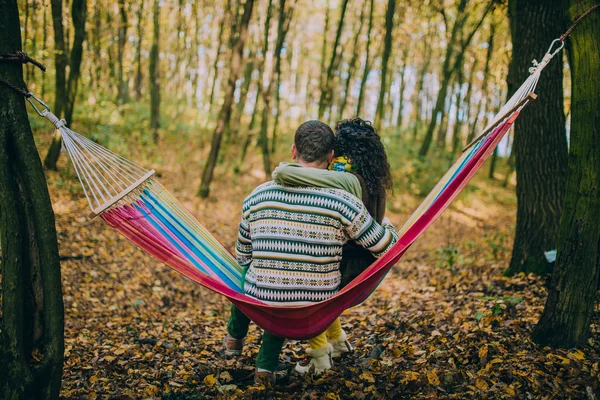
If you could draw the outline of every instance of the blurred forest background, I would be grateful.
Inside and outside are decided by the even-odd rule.
[[[218,129],[223,144],[216,157],[218,168],[239,168],[249,155],[259,154],[265,175],[269,175],[276,161],[286,157],[295,127],[307,119],[321,119],[329,123],[354,116],[370,119],[387,140],[390,149],[410,162],[418,152],[426,165],[417,165],[431,171],[427,159],[444,157],[449,163],[507,98],[506,76],[510,59],[510,40],[506,4],[461,1],[456,3],[376,1],[255,1],[248,21],[244,21],[244,1],[117,1],[110,3],[76,0],[71,3],[31,1],[21,3],[24,49],[30,56],[55,67],[45,74],[28,67],[26,77],[31,90],[42,95],[60,114],[61,110],[73,129],[93,123],[90,133],[119,152],[119,142],[136,142],[135,150],[153,154],[157,148],[182,137],[189,146],[182,150],[201,154],[206,160],[222,108],[229,105],[223,128]],[[502,156],[510,155],[511,139],[502,144],[499,151]],[[240,57],[235,57],[242,30],[245,42]],[[56,154],[45,157],[47,166],[54,170]],[[416,194],[423,194],[429,187],[409,187]],[[507,185],[511,173],[497,176]],[[203,177],[206,187],[211,178]],[[489,175],[494,176],[495,162]]]
[[[399,228],[469,142],[477,136],[525,77],[533,59],[541,59],[552,40],[565,30],[563,7],[538,1],[391,0],[18,0],[23,50],[49,68],[44,74],[32,65],[24,65],[24,79],[30,90],[48,103],[55,114],[66,119],[70,128],[143,166],[155,169],[162,182],[231,249],[244,197],[282,161],[289,161],[295,127],[309,118],[331,123],[356,116],[372,121],[387,149],[395,187],[388,199],[388,216]],[[29,108],[36,144],[45,168],[57,223],[65,309],[65,357],[61,396],[68,398],[134,398],[275,397],[320,398],[521,398],[542,395],[546,398],[594,398],[600,372],[595,318],[572,343],[585,345],[581,350],[552,349],[534,344],[530,338],[544,308],[551,269],[542,253],[557,248],[560,220],[567,177],[567,142],[571,111],[570,64],[560,54],[542,75],[539,106],[524,111],[515,128],[523,132],[520,144],[512,129],[471,183],[441,219],[420,239],[369,300],[342,316],[358,351],[317,382],[298,381],[269,393],[250,384],[256,346],[249,348],[241,360],[223,360],[215,355],[225,331],[228,302],[192,284],[133,247],[98,220],[85,220],[87,205],[72,165],[60,151],[60,137]],[[292,340],[284,349],[284,360],[295,361],[303,344]],[[520,161],[521,187],[518,227],[516,181]],[[246,342],[257,343],[260,335],[254,329]],[[523,33],[531,27],[533,38]]]

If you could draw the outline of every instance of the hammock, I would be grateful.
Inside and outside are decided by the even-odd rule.
[[[558,50],[551,52],[554,41],[541,63],[535,62],[528,78],[477,138],[464,149],[463,153],[399,231],[399,240],[390,250],[334,296],[324,301],[308,305],[280,305],[266,304],[243,293],[242,284],[243,274],[233,255],[173,196],[154,178],[154,171],[145,169],[67,128],[65,122],[51,113],[46,105],[34,96],[45,108],[41,111],[28,99],[38,113],[48,119],[61,133],[64,147],[71,159],[93,213],[98,216],[136,245],[170,267],[199,284],[226,297],[260,327],[276,335],[292,339],[309,339],[322,332],[346,309],[356,305],[368,298],[392,267],[426,228],[445,210],[481,166],[513,124],[522,109],[536,97],[534,91],[543,68],[562,47],[562,41]]]

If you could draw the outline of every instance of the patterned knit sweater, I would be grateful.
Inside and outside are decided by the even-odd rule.
[[[246,294],[266,302],[302,304],[322,301],[331,297],[338,292],[341,281],[339,268],[343,245],[351,239],[369,250],[377,257],[386,252],[397,240],[397,235],[390,223],[383,226],[374,221],[361,201],[354,196],[340,189],[283,186],[271,181],[257,187],[244,201],[236,248],[237,261],[248,268],[245,276],[244,289]]]

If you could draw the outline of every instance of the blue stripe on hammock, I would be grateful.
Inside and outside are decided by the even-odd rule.
[[[444,186],[436,196],[432,203],[428,208],[430,208],[444,191],[446,190],[449,185],[455,178],[463,169],[464,167],[473,157],[487,139],[487,137],[479,141],[472,149],[468,156],[464,159]]]
[[[188,252],[178,243],[174,239],[170,238],[170,236],[164,229],[161,225],[157,223],[152,219],[150,215],[144,208],[139,206],[140,205],[135,204],[135,207],[141,212],[144,217],[155,229],[161,233],[162,237],[169,241],[173,245],[179,250],[187,256],[189,256],[189,252]],[[185,259],[188,261],[192,261],[197,268],[203,273],[207,275],[210,275],[203,267],[196,262],[187,258]]]
[[[226,269],[233,277],[243,281],[242,277],[244,268],[240,266],[230,252],[226,250],[223,244],[217,239],[204,227],[178,202],[171,197],[171,195],[166,196],[162,196],[164,191],[159,187],[152,185],[146,188],[153,194],[154,198],[159,199],[167,210],[173,210],[180,209],[183,215],[179,215],[175,220],[180,222],[180,224],[183,228],[191,237],[195,238],[196,247],[205,245],[209,248],[218,248],[223,249],[221,256],[217,259],[221,260]],[[203,231],[204,234],[210,238],[205,243],[197,239],[197,231]]]
[[[208,253],[215,258],[215,252],[205,245],[199,242],[204,249],[199,248],[192,243],[183,235],[179,231],[175,226],[160,213],[162,212],[169,216],[180,225],[181,229],[193,236],[193,234],[178,221],[169,211],[165,209],[163,205],[158,202],[151,192],[146,191],[144,192],[154,203],[152,204],[144,198],[142,200],[148,209],[159,212],[153,212],[154,216],[167,227],[170,232],[174,235],[188,247],[189,251],[184,248],[175,240],[170,237],[161,226],[153,221],[145,210],[140,210],[150,222],[165,238],[182,252],[187,255],[186,260],[191,262],[202,272],[208,275],[212,275],[204,269],[200,263],[190,256],[190,251],[200,259],[208,264],[210,271],[217,275],[227,286],[236,291],[242,293],[241,287],[222,271],[218,269],[218,264],[207,258],[203,253]]]
[[[220,269],[213,270],[218,276],[223,278],[224,282],[230,287],[240,292],[242,291],[241,278],[241,271],[237,270],[231,270],[228,264],[221,262],[219,254],[215,252],[213,248],[199,240],[195,240],[193,243],[186,237],[180,233],[180,230],[185,232],[192,237],[197,236],[176,216],[166,208],[152,192],[146,189],[144,194],[154,203],[150,204],[145,200],[145,204],[154,210],[159,211],[155,215],[168,226],[170,230],[181,240],[201,259],[217,269],[219,265],[225,268],[225,272]],[[167,214],[179,227],[174,226],[172,222],[168,220],[159,213]],[[201,255],[209,254],[213,259],[207,259]],[[234,277],[222,275],[227,272]],[[238,277],[238,284],[233,280]]]

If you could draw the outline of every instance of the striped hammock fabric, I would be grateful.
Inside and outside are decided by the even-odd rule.
[[[307,339],[321,333],[346,309],[362,302],[372,293],[395,263],[400,259],[411,245],[449,205],[474,175],[513,124],[522,108],[536,97],[533,93],[541,71],[551,57],[546,58],[532,70],[530,76],[473,143],[469,146],[400,230],[398,243],[337,294],[327,300],[309,305],[279,305],[267,304],[245,295],[242,289],[243,270],[237,263],[234,256],[174,197],[154,178],[154,171],[149,171],[72,131],[47,109],[39,112],[60,130],[65,148],[70,156],[92,210],[112,227],[149,254],[200,285],[225,296],[260,327],[276,335],[292,339]]]

